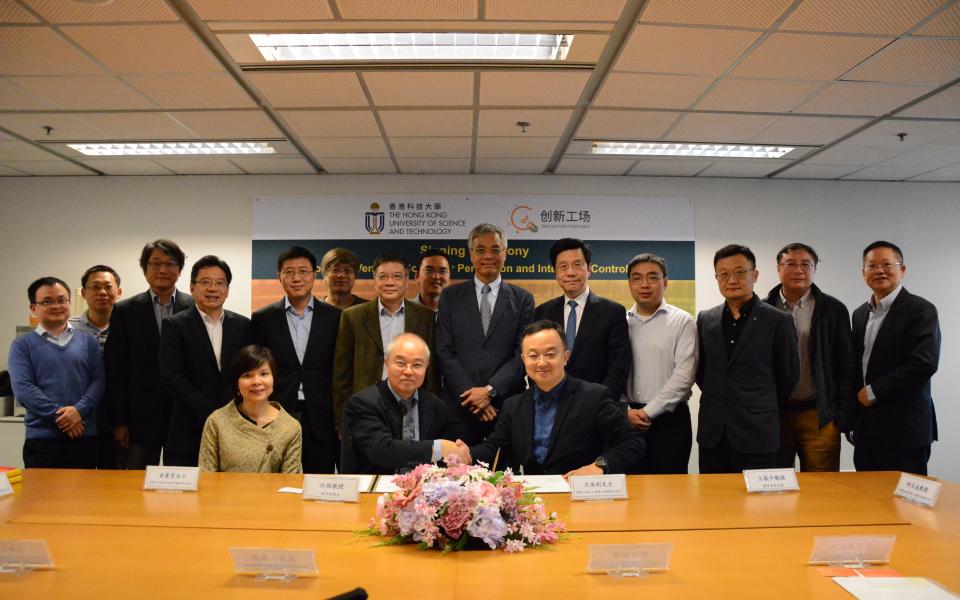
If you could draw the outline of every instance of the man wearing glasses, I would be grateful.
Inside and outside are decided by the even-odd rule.
[[[129,469],[144,469],[146,465],[158,465],[169,425],[170,406],[162,391],[160,382],[158,352],[161,321],[193,306],[194,302],[190,295],[177,290],[176,285],[185,262],[185,254],[175,242],[163,238],[145,244],[141,252],[139,263],[150,289],[115,304],[110,317],[110,333],[105,344],[104,357],[106,363],[107,385],[105,396],[113,426],[113,439],[121,453],[120,466]]]
[[[777,252],[777,270],[781,283],[769,292],[765,302],[792,315],[797,329],[800,372],[798,383],[781,411],[781,445],[777,466],[784,468],[793,468],[798,455],[801,471],[838,471],[840,464],[840,432],[850,431],[857,388],[857,370],[848,310],[839,300],[822,292],[813,281],[819,260],[816,250],[804,243],[790,243]]]
[[[373,265],[376,298],[370,302],[349,308],[342,313],[335,349],[333,377],[333,416],[337,432],[341,432],[344,406],[352,395],[386,378],[385,350],[396,337],[403,333],[415,333],[431,347],[434,337],[434,313],[430,309],[405,299],[408,283],[409,263],[398,254],[384,253],[376,258]],[[429,370],[426,376],[428,389],[436,389],[434,370]]]
[[[533,320],[534,300],[530,292],[504,282],[501,276],[507,253],[507,242],[502,231],[492,224],[484,223],[473,228],[468,237],[468,246],[475,274],[472,280],[447,288],[441,295],[437,324],[436,355],[443,381],[443,398],[447,402],[450,415],[452,436],[460,437],[469,444],[479,443],[491,430],[505,399],[523,390],[523,366],[519,358],[520,332]]]
[[[797,383],[799,372],[796,329],[791,316],[759,300],[753,289],[759,275],[753,252],[746,246],[732,244],[719,249],[714,256],[715,277],[725,303],[700,313],[697,319],[699,354],[696,381],[701,390],[697,439],[699,447],[699,473],[735,473],[747,469],[772,468],[776,466],[780,440],[780,408],[789,398]]]
[[[230,365],[237,351],[253,342],[250,319],[222,308],[228,296],[232,275],[229,266],[217,256],[207,255],[196,261],[191,270],[190,290],[196,305],[195,309],[184,311],[165,320],[161,329],[159,359],[161,381],[165,392],[172,401],[170,423],[163,460],[165,465],[180,466],[198,466],[200,442],[204,425],[210,414],[236,396]]]
[[[96,441],[97,427],[95,412],[104,392],[104,369],[98,345],[94,337],[75,328],[68,322],[71,301],[69,288],[64,281],[54,277],[45,277],[32,282],[27,291],[31,311],[40,322],[35,331],[15,339],[10,348],[8,366],[14,394],[27,410],[24,421],[26,430],[23,452],[25,468],[95,468],[97,457]]]
[[[303,436],[302,463],[304,473],[332,473],[340,449],[334,431],[331,393],[334,354],[341,313],[339,309],[314,297],[313,293],[317,269],[317,258],[305,247],[294,246],[282,251],[277,260],[277,276],[284,292],[282,299],[254,313],[251,321],[255,342],[270,349],[277,362],[278,372],[274,374],[274,392],[271,400],[279,402],[287,412],[299,420]]]
[[[938,368],[941,338],[937,311],[932,303],[903,289],[902,280],[907,270],[901,249],[893,243],[878,240],[863,250],[863,278],[873,293],[871,298],[853,312],[853,336],[863,378],[858,397],[850,442],[855,444],[854,463],[857,470],[894,470],[926,475],[932,442],[938,439],[936,417],[931,392],[931,378]]]

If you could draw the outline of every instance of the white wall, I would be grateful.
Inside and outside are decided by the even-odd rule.
[[[760,275],[758,292],[765,292],[777,282],[774,255],[785,242],[804,241],[817,249],[822,261],[817,273],[817,284],[853,309],[870,295],[859,274],[861,249],[876,238],[892,240],[904,249],[908,272],[904,285],[939,306],[943,339],[940,370],[932,381],[942,440],[933,447],[930,474],[960,482],[960,442],[953,432],[960,423],[960,406],[951,391],[960,388],[960,374],[954,369],[960,353],[960,316],[949,308],[960,293],[960,283],[951,270],[960,265],[960,252],[952,242],[960,222],[960,184],[786,181],[711,179],[555,176],[300,176],[1,178],[0,185],[0,267],[7,289],[0,297],[0,364],[4,364],[15,326],[27,323],[26,285],[40,275],[56,274],[75,287],[83,270],[98,261],[112,265],[122,274],[125,295],[141,292],[146,287],[136,261],[143,242],[159,237],[173,237],[188,253],[188,265],[202,254],[215,253],[226,259],[237,275],[226,307],[249,315],[251,256],[250,198],[260,194],[330,194],[442,193],[644,195],[689,197],[696,203],[697,304],[699,310],[721,302],[712,274],[712,253],[723,244],[737,241],[751,246],[758,256]],[[851,447],[844,445],[843,468],[852,468]],[[656,219],[656,215],[639,214],[624,218]]]

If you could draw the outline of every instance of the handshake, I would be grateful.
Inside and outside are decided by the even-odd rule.
[[[462,464],[468,465],[472,463],[472,458],[468,446],[461,440],[459,439],[454,442],[449,440],[441,440],[441,455],[445,458],[453,455],[457,457]]]

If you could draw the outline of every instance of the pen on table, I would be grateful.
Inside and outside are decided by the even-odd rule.
[[[491,470],[496,473],[497,466],[499,459],[501,449],[498,447]]]

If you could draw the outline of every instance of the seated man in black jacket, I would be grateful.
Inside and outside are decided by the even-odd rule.
[[[490,464],[500,451],[500,467],[511,466],[516,473],[522,468],[526,474],[594,475],[627,472],[644,454],[645,444],[641,434],[630,427],[620,408],[610,400],[605,386],[580,380],[566,374],[564,369],[569,355],[565,345],[563,328],[553,321],[541,320],[528,325],[521,334],[521,352],[527,375],[533,385],[523,393],[507,399],[493,432],[482,443],[468,448],[472,459]]]
[[[390,474],[407,471],[422,463],[435,462],[453,453],[467,459],[465,449],[458,448],[454,442],[440,438],[448,426],[446,403],[422,388],[431,353],[426,342],[416,334],[406,333],[397,336],[386,348],[384,364],[387,372],[387,378],[358,392],[347,401],[342,430],[341,473]]]

